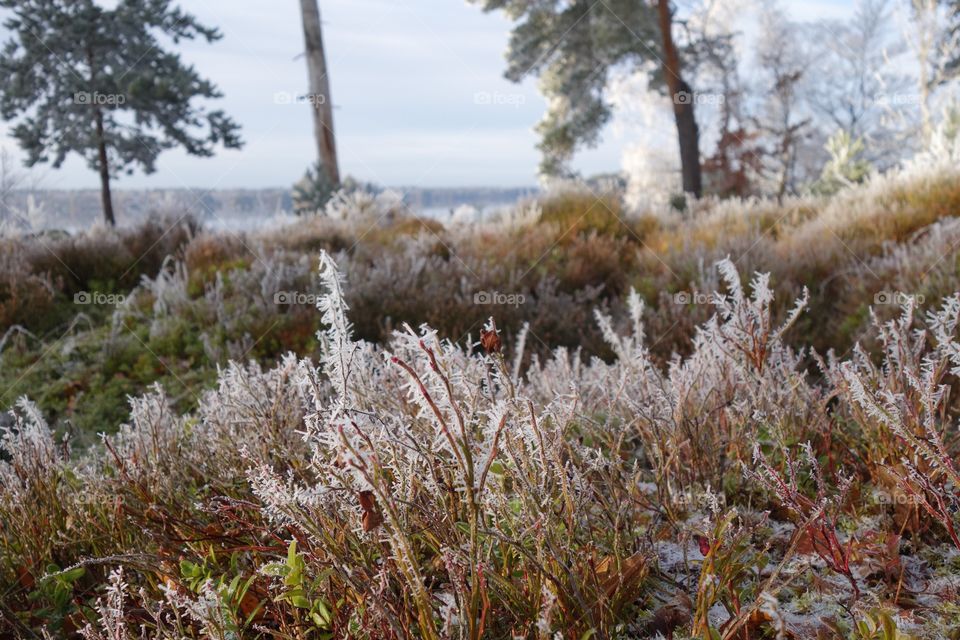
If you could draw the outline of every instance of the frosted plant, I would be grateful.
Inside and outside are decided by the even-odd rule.
[[[793,354],[782,342],[783,335],[798,319],[808,303],[809,295],[805,287],[802,295],[779,328],[771,327],[770,306],[773,300],[773,293],[769,286],[769,274],[758,274],[751,284],[752,298],[747,300],[742,289],[739,276],[733,263],[729,259],[719,262],[718,268],[731,292],[731,297],[717,296],[715,300],[722,323],[707,325],[707,335],[716,338],[715,343],[723,348],[728,344],[752,365],[757,374],[762,374],[768,359],[775,365],[796,367],[797,363],[788,361],[793,359]]]
[[[177,482],[177,474],[163,473],[170,461],[167,451],[179,446],[183,431],[184,419],[174,411],[164,391],[159,385],[155,385],[150,393],[137,398],[130,398],[131,411],[129,423],[123,424],[116,435],[107,439],[119,460],[123,461],[124,471],[131,477],[142,482]],[[154,490],[160,491],[155,485]]]
[[[755,277],[751,296],[746,295],[733,264],[726,260],[717,265],[731,293],[713,298],[717,314],[696,332],[693,352],[685,359],[674,358],[665,370],[654,364],[644,344],[643,305],[634,293],[627,298],[631,330],[625,338],[617,335],[610,318],[597,314],[602,332],[618,359],[612,364],[582,362],[579,355],[559,350],[551,361],[542,364],[536,359],[527,374],[529,391],[543,402],[573,392],[581,403],[604,413],[612,428],[624,424],[639,434],[644,447],[639,455],[651,463],[660,503],[669,508],[691,490],[693,484],[719,486],[730,462],[750,458],[749,442],[758,420],[776,423],[794,419],[816,425],[823,421],[816,414],[820,392],[805,383],[800,356],[783,343],[784,334],[804,310],[806,298],[800,299],[779,327],[772,322],[772,296],[766,275]]]
[[[187,594],[165,586],[163,588],[168,606],[199,626],[202,637],[214,640],[230,640],[240,637],[238,633],[239,629],[227,605],[212,580],[208,580],[201,587],[198,595]]]
[[[106,598],[98,598],[94,608],[97,615],[97,629],[90,622],[79,632],[85,640],[126,640],[136,637],[129,633],[125,616],[125,605],[124,601],[127,595],[128,586],[124,580],[122,567],[112,571],[109,576]]]
[[[852,361],[833,364],[831,371],[839,391],[846,397],[859,421],[883,446],[876,458],[892,465],[891,470],[899,480],[899,488],[943,526],[955,546],[960,550],[960,523],[956,515],[960,506],[960,469],[945,442],[946,431],[954,427],[947,417],[946,392],[960,371],[960,347],[955,339],[960,318],[960,294],[944,300],[941,309],[929,313],[926,320],[927,330],[915,327],[915,302],[908,298],[900,318],[877,326],[885,356],[882,368],[874,366],[867,354],[858,348]]]
[[[0,426],[0,452],[4,453],[0,460],[0,502],[7,505],[19,505],[22,509],[31,503],[31,496],[36,484],[46,483],[50,477],[62,464],[62,457],[49,428],[36,405],[23,397],[17,404],[19,412],[12,412],[13,424],[8,426]]]
[[[761,605],[759,610],[770,619],[773,621],[773,628],[776,633],[776,640],[786,640],[790,637],[788,627],[784,613],[780,609],[777,599],[766,591],[760,594]]]
[[[352,530],[358,541],[378,540],[390,549],[390,558],[413,601],[420,634],[436,638],[435,618],[456,622],[470,638],[483,633],[482,605],[488,577],[483,564],[493,545],[533,544],[537,554],[556,553],[570,543],[552,539],[561,533],[541,529],[555,513],[557,499],[570,533],[598,511],[589,496],[600,490],[589,476],[602,466],[595,452],[572,442],[567,431],[575,421],[577,397],[569,392],[538,407],[523,395],[523,385],[491,340],[483,341],[488,353],[471,353],[471,347],[440,340],[432,329],[407,327],[394,333],[386,349],[354,339],[344,296],[345,283],[329,255],[320,260],[325,292],[317,302],[323,318],[321,369],[302,362],[300,386],[313,397],[313,407],[306,417],[305,437],[310,446],[314,484],[303,484],[262,463],[253,468],[248,477],[272,520],[301,528],[319,543],[330,535],[317,524],[330,518]],[[463,576],[439,604],[424,588],[424,568],[418,543],[411,533],[423,519],[444,528],[449,539],[442,557]],[[347,583],[357,584],[359,567],[335,559],[336,570]],[[572,589],[592,588],[585,583],[574,586],[565,582],[554,587],[573,599]],[[517,532],[516,522],[534,523],[535,528]],[[389,622],[393,614],[383,608],[378,614]],[[484,330],[489,337],[497,329],[490,324]],[[449,529],[447,523],[461,522],[462,528]]]
[[[205,394],[200,404],[199,418],[205,428],[197,431],[194,436],[200,450],[212,450],[226,439],[238,450],[244,448],[247,456],[260,460],[278,459],[285,455],[301,452],[305,449],[300,434],[307,401],[299,386],[299,362],[293,354],[286,354],[274,369],[266,370],[257,363],[240,364],[232,362],[220,371],[217,388]]]
[[[872,165],[863,156],[865,149],[862,138],[853,138],[849,132],[841,129],[829,138],[825,147],[830,157],[822,168],[820,177],[811,187],[812,191],[819,194],[834,194],[842,189],[847,188],[866,179],[873,170]]]
[[[848,493],[853,484],[853,477],[838,478],[835,492],[831,492],[809,443],[805,443],[801,448],[802,464],[781,441],[779,445],[787,469],[782,473],[775,469],[758,443],[754,446],[753,469],[744,465],[744,474],[776,496],[777,500],[793,514],[797,528],[805,532],[814,552],[834,571],[844,576],[850,582],[853,602],[860,596],[860,588],[851,568],[851,543],[843,541],[838,525],[838,517]],[[805,495],[801,488],[799,479],[802,465],[806,468],[816,485],[816,495],[812,498]]]
[[[461,204],[451,212],[449,219],[450,225],[470,225],[475,224],[481,220],[482,216],[480,211],[474,206],[467,204]]]
[[[340,190],[332,196],[325,206],[324,212],[326,216],[335,220],[343,220],[362,228],[366,229],[373,225],[381,224],[404,217],[406,209],[401,195],[395,191],[388,190],[375,194],[362,190]]]
[[[949,297],[956,289],[953,261],[943,258],[951,253],[952,247],[960,243],[960,220],[951,217],[925,227],[903,242],[886,246],[883,253],[865,261],[855,269],[851,282],[857,285],[852,291],[850,297],[855,300],[866,298],[883,291],[903,297],[912,296],[916,298],[923,296],[918,302],[932,302],[941,297]],[[868,325],[864,330],[864,339],[868,331],[872,333],[873,327]]]
[[[189,296],[187,289],[189,277],[184,263],[169,257],[164,262],[163,266],[155,278],[143,277],[141,285],[145,290],[152,294],[154,301],[153,311],[155,316],[160,317],[170,316],[189,305]]]
[[[691,292],[720,291],[705,304],[673,305],[668,292],[646,302],[634,291],[609,307],[566,293],[547,277],[535,286],[536,312],[501,309],[465,341],[450,342],[434,326],[400,324],[419,303],[441,321],[471,304],[478,284],[471,270],[497,283],[523,274],[486,256],[488,239],[470,246],[471,233],[512,233],[509,221],[492,220],[442,232],[449,254],[428,234],[403,236],[386,252],[362,248],[321,256],[319,271],[298,252],[274,248],[218,278],[169,266],[163,283],[144,282],[166,302],[154,311],[133,303],[121,312],[153,319],[166,331],[187,317],[218,325],[238,347],[249,320],[278,312],[270,296],[275,288],[317,293],[322,328],[315,360],[287,354],[272,369],[248,361],[223,364],[216,387],[195,398],[197,410],[182,416],[160,387],[131,401],[128,424],[80,456],[52,437],[36,410],[24,406],[0,437],[5,453],[0,462],[0,577],[20,583],[24,558],[125,562],[124,579],[150,593],[127,591],[125,617],[146,621],[145,637],[173,638],[234,633],[238,605],[215,588],[222,571],[254,579],[245,616],[263,603],[254,626],[263,634],[388,637],[639,636],[638,608],[657,607],[661,589],[696,601],[697,610],[679,606],[678,634],[694,620],[703,634],[729,623],[800,637],[792,603],[772,577],[787,572],[800,590],[816,577],[832,603],[850,593],[845,581],[818,576],[825,562],[865,592],[863,602],[881,597],[879,581],[861,578],[878,545],[868,534],[840,528],[852,508],[868,515],[882,534],[892,509],[855,499],[897,489],[920,508],[911,550],[942,532],[956,533],[955,425],[950,393],[960,371],[960,296],[949,297],[925,318],[911,305],[891,323],[876,318],[880,352],[862,345],[844,360],[812,354],[823,375],[809,375],[806,350],[792,349],[790,329],[804,318],[807,295],[797,286],[798,302],[774,300],[772,286],[792,267],[742,280],[752,263],[712,262],[739,241],[771,260],[792,247],[789,233],[767,232],[783,211],[747,201],[716,206],[688,227],[705,238],[731,237],[710,247],[675,245]],[[810,198],[785,199],[795,229],[815,221],[819,240],[865,223],[892,190],[912,184],[903,176],[849,188],[853,196],[826,221],[809,217]],[[908,271],[913,255],[935,262],[957,239],[953,223],[943,222],[868,263],[909,283],[923,278]],[[606,343],[603,360],[576,349],[537,350],[542,316],[558,316],[580,336],[593,329]],[[666,362],[656,342],[672,317],[684,321],[693,339]],[[215,582],[184,589],[176,561],[207,562]],[[92,569],[73,595],[110,604],[102,573]],[[348,239],[353,222],[309,220]],[[210,353],[224,359],[231,345],[210,331]],[[791,541],[809,540],[813,554],[793,562]],[[787,508],[764,517],[754,511],[766,496]],[[528,318],[531,323],[512,340],[497,327],[516,327]],[[922,569],[905,556],[905,586]],[[941,289],[951,286],[949,259],[944,261]],[[688,230],[660,221],[663,234]],[[592,327],[582,308],[597,308]],[[277,570],[290,546],[295,558]],[[387,335],[381,344],[361,337]]]
[[[532,200],[514,206],[501,208],[494,211],[477,225],[480,230],[496,231],[508,233],[520,231],[531,228],[542,218],[542,208],[538,202]]]

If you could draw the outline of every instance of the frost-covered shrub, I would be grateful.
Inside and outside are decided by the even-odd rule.
[[[130,291],[144,275],[155,275],[168,256],[176,253],[189,242],[196,229],[192,221],[160,218],[131,229],[107,229],[99,226],[78,235],[67,235],[61,232],[43,232],[27,236],[0,238],[0,334],[12,325],[21,325],[36,334],[70,324],[79,311],[71,305],[75,294],[82,292],[112,293]]]
[[[956,336],[960,313],[960,295],[954,295],[944,301],[942,308],[928,313],[925,328],[915,327],[914,302],[908,301],[900,318],[877,326],[884,355],[884,367],[877,367],[867,353],[857,348],[851,361],[832,363],[830,374],[864,432],[863,441],[875,449],[869,459],[874,482],[879,486],[905,498],[906,502],[924,510],[943,527],[954,545],[960,550],[960,465],[952,448],[955,425],[949,417],[947,395],[960,371],[960,347]]]
[[[623,590],[632,589],[645,573],[643,559],[590,525],[591,520],[615,517],[621,509],[595,504],[594,496],[607,492],[608,472],[598,466],[598,452],[577,445],[573,433],[586,431],[574,421],[575,398],[571,395],[537,407],[522,395],[523,382],[496,350],[473,355],[461,345],[439,340],[433,330],[398,330],[387,348],[353,339],[342,282],[331,259],[325,257],[321,262],[328,291],[320,303],[326,330],[321,370],[304,363],[302,385],[312,390],[316,411],[308,416],[306,437],[312,449],[313,483],[293,483],[266,463],[251,472],[251,485],[275,523],[295,526],[309,537],[308,555],[313,562],[332,565],[337,581],[363,599],[354,614],[367,623],[399,630],[412,627],[428,638],[458,630],[473,637],[509,632],[509,620],[491,610],[491,592],[509,588],[516,606],[573,628],[606,627],[623,603]],[[614,581],[592,564],[600,561],[631,566],[630,575]],[[361,555],[342,553],[330,545],[330,534],[348,535]],[[436,564],[447,576],[448,586],[439,593],[424,587]],[[495,577],[510,566],[530,575],[518,583],[491,584]],[[390,552],[384,565],[362,550],[382,545]],[[600,556],[592,561],[576,550],[589,543]],[[433,531],[427,546],[413,533],[426,527]],[[549,522],[558,517],[567,524],[558,529]],[[543,570],[561,573],[547,580]]]
[[[849,188],[861,199],[705,204],[703,218],[626,229],[606,215],[567,238],[562,223],[583,210],[558,208],[551,223],[463,221],[449,228],[381,217],[390,206],[364,200],[341,206],[367,207],[367,217],[311,218],[281,241],[203,242],[147,279],[115,316],[111,342],[136,329],[170,361],[202,357],[220,364],[214,389],[172,384],[133,398],[127,423],[86,452],[52,437],[35,409],[21,409],[0,453],[0,575],[12,594],[2,602],[36,630],[86,629],[90,637],[445,637],[651,637],[657,634],[814,637],[869,620],[895,620],[917,637],[950,637],[950,602],[956,593],[956,473],[957,301],[949,251],[957,231],[943,216],[955,192],[945,168],[921,197],[906,176]],[[926,283],[932,315],[889,320],[891,305],[878,304],[874,334],[865,332],[875,285],[907,289]],[[812,335],[835,340],[841,317],[862,345],[822,356],[805,347]],[[479,305],[476,288],[527,295],[527,305]],[[308,293],[310,304],[277,304],[276,289]],[[908,624],[895,611],[917,595],[924,607]],[[194,411],[179,412],[177,402],[195,392]],[[316,270],[314,246],[329,247]],[[746,284],[739,274],[766,270]],[[181,337],[204,331],[202,344]]]
[[[862,573],[879,548],[869,533],[848,525],[847,501],[854,483],[880,483],[887,452],[900,452],[902,466],[892,465],[894,486],[921,502],[925,536],[951,540],[955,450],[943,433],[945,376],[956,376],[957,298],[927,319],[935,344],[927,350],[908,319],[881,329],[887,365],[880,370],[861,352],[851,361],[830,360],[821,383],[810,380],[804,352],[791,349],[784,336],[803,316],[806,296],[778,323],[768,276],[758,275],[745,287],[731,260],[718,265],[724,292],[711,295],[713,315],[697,329],[690,353],[661,364],[652,356],[644,322],[645,304],[637,293],[628,294],[626,328],[602,310],[595,318],[612,356],[605,361],[563,348],[527,357],[528,333],[506,343],[491,320],[483,328],[479,344],[448,341],[427,326],[402,326],[383,344],[359,340],[351,323],[350,288],[328,254],[321,257],[319,361],[286,356],[276,369],[230,363],[194,414],[177,415],[161,388],[132,401],[130,422],[100,447],[75,458],[54,441],[33,409],[4,436],[4,449],[15,453],[3,466],[3,571],[11,581],[44,585],[66,572],[23,576],[23,554],[58,557],[61,566],[77,562],[90,576],[65,588],[89,596],[98,620],[83,628],[86,637],[155,637],[265,635],[296,637],[306,628],[322,634],[386,637],[620,636],[635,637],[678,629],[811,632],[811,623],[791,614],[794,598],[817,579],[827,601],[850,606],[849,592],[830,579],[837,572],[861,592],[858,614],[873,616],[883,590]],[[828,446],[841,418],[863,431],[863,450],[835,451]],[[870,462],[865,476],[854,466],[842,475],[822,455]],[[794,463],[791,447],[803,443],[813,476]],[[781,502],[793,512],[795,529],[784,524],[785,514],[756,512]],[[24,546],[42,522],[50,541]],[[29,600],[20,588],[12,606],[30,608]],[[788,492],[776,484],[786,464]],[[83,502],[59,487],[65,478]],[[141,610],[135,625],[129,606]]]
[[[27,325],[36,329],[38,316],[48,316],[54,307],[58,292],[55,284],[49,274],[33,272],[26,261],[24,248],[16,242],[0,238],[0,326],[5,332],[9,327]]]

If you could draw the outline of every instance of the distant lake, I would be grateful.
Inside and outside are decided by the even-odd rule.
[[[249,231],[279,227],[296,222],[298,218],[290,213],[292,205],[289,191],[284,189],[236,190],[211,190],[172,189],[168,190],[117,190],[113,196],[119,226],[128,227],[161,215],[175,220],[185,213],[191,215],[206,228],[213,230]],[[58,229],[73,233],[101,224],[100,194],[97,190],[47,190],[10,192],[7,199],[10,211],[15,212],[20,221],[14,224],[23,230]],[[402,194],[414,214],[444,222],[449,221],[458,210],[458,218],[469,220],[482,219],[494,211],[514,205],[517,201],[536,194],[535,188],[484,188],[438,189],[407,187],[393,190]]]

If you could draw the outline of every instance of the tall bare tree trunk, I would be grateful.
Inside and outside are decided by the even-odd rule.
[[[98,155],[98,166],[101,184],[101,193],[102,209],[106,223],[112,227],[116,226],[110,187],[110,176],[105,134],[104,121],[102,107],[95,102],[95,87],[97,87],[96,68],[93,47],[87,47],[86,53],[90,74],[91,99],[90,103],[93,110],[95,125],[95,131]]]
[[[690,87],[682,78],[682,68],[678,52],[672,36],[672,14],[669,0],[657,0],[657,6],[663,53],[662,65],[665,78],[673,104],[673,108],[677,129],[681,160],[682,182],[684,192],[693,194],[697,197],[702,196],[702,180],[699,149],[699,132],[694,110],[695,97]]]
[[[102,110],[98,107],[95,107],[95,114],[96,132],[98,148],[98,160],[101,185],[101,196],[103,212],[105,220],[111,227],[116,225],[112,201],[110,186],[110,178],[107,151],[104,131]]]
[[[308,72],[310,99],[314,109],[314,127],[321,168],[325,173],[332,186],[340,186],[340,177],[335,140],[332,104],[329,81],[322,38],[320,13],[317,0],[301,0],[301,6]]]

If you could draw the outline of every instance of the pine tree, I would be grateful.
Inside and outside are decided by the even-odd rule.
[[[700,196],[701,192],[701,172],[699,154],[699,133],[694,111],[695,103],[693,91],[684,77],[685,50],[675,40],[673,32],[675,13],[668,0],[641,2],[634,0],[608,0],[601,2],[586,0],[470,0],[487,11],[502,10],[517,23],[511,35],[506,78],[518,82],[531,73],[538,74],[549,105],[548,113],[538,127],[541,138],[539,147],[543,155],[540,172],[549,176],[568,174],[568,164],[578,147],[595,145],[611,114],[605,95],[610,72],[625,65],[650,69],[656,81],[672,98],[680,150],[684,191]]]
[[[870,174],[873,168],[869,162],[863,158],[865,147],[862,138],[854,138],[846,130],[839,130],[829,138],[825,147],[830,157],[823,168],[820,179],[812,185],[812,192],[821,195],[832,195],[844,188],[864,181]]]
[[[152,174],[160,151],[180,146],[193,156],[209,157],[218,143],[227,148],[240,148],[239,126],[220,110],[208,110],[193,103],[194,99],[219,98],[222,94],[177,54],[164,49],[158,36],[169,38],[174,44],[200,37],[211,43],[222,36],[215,28],[206,27],[167,0],[121,0],[113,10],[104,9],[90,0],[0,0],[0,7],[12,10],[4,25],[13,35],[0,54],[0,114],[4,119],[17,121],[11,132],[27,155],[27,166],[48,162],[58,169],[71,152],[81,155],[100,176],[103,212],[106,223],[115,224],[109,181],[121,173],[131,174],[137,167]]]

